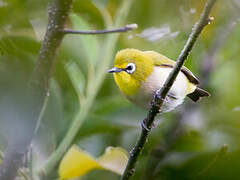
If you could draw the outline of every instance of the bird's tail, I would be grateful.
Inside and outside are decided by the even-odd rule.
[[[194,92],[187,95],[189,98],[195,102],[196,102],[201,99],[201,98],[207,96],[211,96],[209,95],[211,94],[206,91],[198,87],[197,87]]]

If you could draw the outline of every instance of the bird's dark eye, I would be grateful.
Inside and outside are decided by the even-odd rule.
[[[126,70],[130,71],[134,68],[131,66],[132,65],[128,66],[127,65]]]
[[[135,72],[136,69],[136,65],[134,63],[130,63],[126,66],[125,70],[127,73],[132,74],[134,72]]]

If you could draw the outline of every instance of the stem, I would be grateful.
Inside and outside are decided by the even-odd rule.
[[[65,34],[83,34],[88,35],[101,34],[116,33],[123,32],[127,32],[137,28],[137,24],[131,24],[127,25],[125,27],[119,28],[108,30],[98,30],[86,31],[74,30],[68,29],[64,29],[63,32]]]
[[[52,154],[46,163],[42,168],[37,170],[37,174],[41,175],[42,176],[47,177],[56,166],[68,148],[69,148],[78,132],[82,124],[86,118],[90,109],[93,104],[95,98],[99,89],[100,88],[106,74],[106,71],[112,59],[117,40],[118,40],[119,34],[112,34],[108,36],[107,37],[105,44],[104,42],[105,46],[104,51],[101,58],[101,63],[96,74],[97,74],[97,77],[91,81],[88,85],[91,88],[86,97],[86,98],[83,103],[80,110],[77,114],[73,120],[71,125],[66,135],[63,140],[60,144],[56,151]],[[130,8],[133,1],[134,0],[124,0],[122,5],[117,13],[115,23],[113,28],[116,27],[123,26]]]
[[[197,177],[200,177],[201,176],[214,166],[219,159],[227,154],[228,149],[228,145],[227,144],[223,144],[220,149],[220,150],[214,157],[207,165],[206,167],[205,167],[197,173]]]
[[[124,180],[128,180],[134,173],[136,168],[136,164],[138,159],[149,136],[152,128],[152,125],[156,116],[159,112],[167,95],[177,76],[185,62],[195,43],[200,34],[205,26],[209,24],[212,19],[213,21],[213,19],[209,17],[210,12],[216,0],[208,0],[208,1],[205,6],[203,13],[201,15],[199,22],[195,24],[189,37],[184,47],[179,56],[175,66],[169,75],[163,87],[154,97],[151,107],[145,120],[144,120],[147,128],[142,128],[141,134],[136,144],[132,150],[130,154],[130,157],[127,166],[121,179]]]
[[[55,69],[56,59],[57,50],[62,40],[64,35],[62,32],[70,8],[73,0],[54,0],[51,5],[49,9],[49,17],[47,31],[44,38],[39,54],[37,62],[32,76],[29,85],[30,94],[26,97],[26,101],[25,103],[29,111],[27,117],[18,117],[26,120],[23,122],[27,121],[26,128],[23,133],[18,135],[22,137],[20,141],[9,142],[8,148],[7,148],[3,162],[1,166],[0,177],[1,180],[12,180],[17,176],[17,171],[22,165],[22,161],[23,157],[26,153],[30,144],[35,131],[36,123],[38,125],[39,115],[44,105],[47,100],[49,92],[49,83]],[[20,114],[24,116],[25,111]],[[27,133],[27,136],[22,136]]]

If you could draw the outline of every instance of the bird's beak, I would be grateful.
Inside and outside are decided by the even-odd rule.
[[[108,73],[115,73],[123,71],[122,69],[115,67],[113,68],[109,70],[108,69]]]

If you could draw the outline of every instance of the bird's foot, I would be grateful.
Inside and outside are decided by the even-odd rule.
[[[155,98],[159,99],[163,101],[164,101],[164,97],[163,99],[160,94],[161,94],[161,89],[163,88],[158,89],[155,93]]]
[[[157,127],[157,124],[153,122],[151,128],[147,127],[146,122],[147,124],[146,120],[147,122],[147,118],[145,118],[141,123],[142,128],[149,132],[151,129]]]
[[[147,118],[145,118],[141,123],[142,128],[149,132],[150,131],[150,127],[149,129],[146,124]]]
[[[162,101],[164,102],[162,103],[167,102],[167,99],[162,98],[160,94],[161,89],[159,89],[155,92],[155,96],[152,102],[152,107],[153,105],[156,106],[159,110],[158,114],[159,113],[163,112],[161,111],[162,105],[159,105],[159,103],[155,101],[158,99]]]

